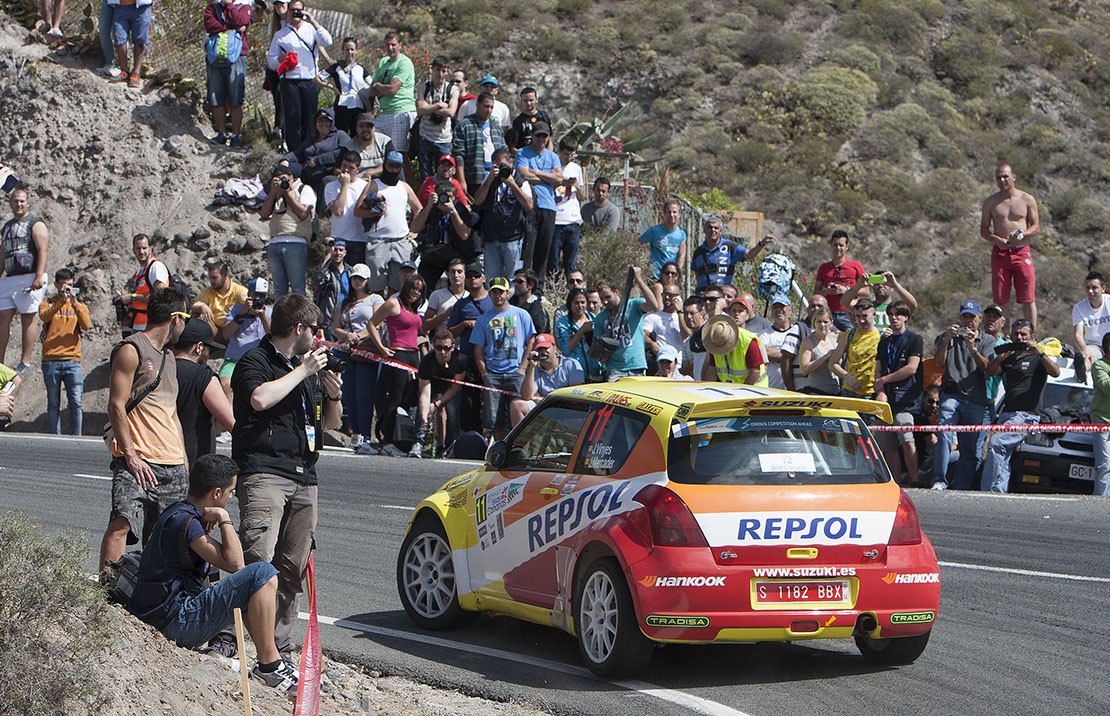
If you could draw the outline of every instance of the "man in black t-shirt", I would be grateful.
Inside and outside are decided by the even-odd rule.
[[[440,446],[446,446],[453,442],[458,433],[458,421],[459,397],[462,386],[449,380],[464,381],[467,368],[467,357],[455,348],[453,335],[448,329],[440,328],[435,331],[431,339],[432,350],[419,362],[418,373],[419,386],[418,405],[421,426],[415,443],[410,453],[410,457],[421,457],[425,438],[425,426],[435,417],[436,438]]]
[[[515,150],[525,147],[531,142],[532,128],[538,122],[545,122],[549,127],[555,125],[548,113],[538,108],[538,97],[536,89],[530,86],[522,89],[520,95],[522,110],[514,119],[506,138],[508,145]],[[552,150],[550,138],[547,147]]]
[[[208,365],[209,349],[223,349],[221,345],[214,340],[211,326],[200,318],[190,318],[174,347],[178,380],[177,410],[182,427],[188,464],[193,466],[197,457],[215,452],[216,444],[213,428],[213,417],[219,422],[222,430],[231,431],[235,423],[232,406],[216,375]]]
[[[1040,418],[1036,412],[1048,376],[1056,377],[1060,376],[1060,368],[1052,358],[1047,356],[1036,343],[1032,326],[1027,319],[1018,319],[1012,322],[1011,343],[998,346],[986,372],[988,376],[1002,374],[1006,390],[998,425],[1037,424]],[[1007,492],[1010,475],[1010,460],[1017,447],[1025,440],[1026,432],[990,433],[980,490],[1001,493]]]
[[[923,337],[905,328],[911,311],[906,301],[898,301],[889,305],[886,312],[892,332],[879,340],[876,357],[876,377],[873,385],[877,399],[889,403],[894,417],[894,426],[914,426],[913,413],[919,406],[923,382],[921,360],[923,348]],[[900,477],[898,446],[900,442],[910,485],[916,485],[919,479],[915,440],[911,431],[898,432],[880,432],[877,441],[897,482]]]

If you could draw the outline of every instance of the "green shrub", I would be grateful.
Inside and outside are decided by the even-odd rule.
[[[901,216],[912,215],[916,217],[917,211],[913,204],[917,193],[917,184],[911,173],[891,163],[882,161],[870,161],[861,166],[859,172],[859,181],[862,192],[868,197],[882,203],[886,209],[887,216],[895,220]]]
[[[919,204],[921,212],[929,219],[940,221],[954,221],[971,217],[978,202],[976,195],[977,184],[964,170],[941,168],[929,172],[921,182],[919,190]]]
[[[718,21],[719,25],[735,30],[742,30],[748,27],[752,20],[751,15],[741,12],[728,12],[721,16]]]
[[[751,4],[757,9],[760,15],[774,18],[780,21],[783,21],[789,18],[793,11],[791,4],[786,0],[752,0]]]
[[[649,110],[649,114],[653,117],[658,117],[662,119],[667,119],[673,116],[677,111],[677,107],[673,101],[665,97],[658,97],[653,101]]]
[[[606,276],[622,286],[629,265],[646,267],[649,256],[646,244],[641,242],[637,233],[630,230],[622,230],[615,232],[602,232],[584,224],[578,257],[578,266],[592,281]]]
[[[1110,213],[1098,202],[1089,198],[1083,198],[1076,202],[1070,211],[1064,223],[1068,231],[1081,234],[1088,233],[1103,232],[1110,223]]]
[[[896,46],[903,52],[915,53],[924,46],[927,28],[926,22],[919,13],[899,1],[891,0],[871,0],[859,3],[857,11],[844,16],[837,27],[838,34],[874,43]]]
[[[863,160],[882,160],[893,163],[898,164],[912,160],[913,151],[917,148],[917,141],[900,131],[890,123],[878,120],[868,124],[859,131],[853,142],[858,157]]]
[[[849,131],[863,124],[868,107],[877,99],[878,89],[874,82],[866,75],[858,70],[829,65],[824,65],[807,71],[799,87],[802,102],[829,133],[840,133]]]
[[[99,714],[107,700],[98,676],[103,671],[99,663],[100,652],[109,642],[108,609],[102,590],[86,578],[83,572],[87,557],[87,538],[73,532],[57,537],[48,536],[30,520],[12,511],[0,516],[0,713],[39,716],[62,714]]]
[[[405,12],[395,23],[396,28],[406,36],[412,38],[419,38],[425,34],[431,32],[435,29],[435,20],[432,15],[428,10],[420,8],[414,8]]]
[[[805,38],[795,33],[785,32],[765,21],[756,21],[738,40],[734,50],[736,57],[751,65],[780,65],[798,60],[805,48]]]
[[[740,172],[757,172],[768,168],[777,162],[779,152],[771,145],[765,142],[752,139],[739,141],[728,145],[726,153],[735,163],[735,169]]]
[[[1034,121],[1026,124],[1018,134],[1017,141],[1021,145],[1029,147],[1043,154],[1049,154],[1054,152],[1067,151],[1070,146],[1069,140],[1062,134],[1058,132],[1047,123],[1039,121]]]
[[[725,192],[718,188],[714,188],[703,192],[680,192],[679,196],[695,207],[705,212],[722,212],[743,210],[741,206],[733,201]]]
[[[557,15],[569,19],[582,19],[581,16],[593,5],[592,0],[556,0],[555,5],[555,11]]]
[[[880,57],[866,47],[856,44],[834,49],[830,56],[830,61],[844,67],[858,70],[874,78],[880,71],[881,63]]]
[[[980,85],[984,85],[993,80],[1002,61],[1002,54],[998,46],[998,39],[990,34],[957,34],[949,37],[938,44],[934,51],[933,64],[938,74],[951,80],[959,90],[972,92]]]
[[[738,49],[743,47],[744,37],[744,32],[723,27],[715,27],[708,30],[705,34],[703,43],[730,57],[742,58]]]
[[[1084,52],[1079,44],[1066,33],[1059,30],[1048,28],[1039,28],[1033,34],[1035,43],[1047,59],[1046,66],[1051,69],[1063,66]]]

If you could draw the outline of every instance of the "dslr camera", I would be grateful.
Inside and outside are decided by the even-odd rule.
[[[292,10],[290,14],[292,19],[303,19],[305,15],[304,10]]]
[[[280,188],[284,191],[289,189],[291,185],[289,180],[287,176],[283,176],[280,181]]]
[[[254,297],[250,299],[251,305],[252,310],[261,310],[264,306],[264,301],[262,298]]]
[[[513,171],[512,166],[507,163],[500,163],[497,168],[497,178],[501,181],[503,181],[512,175]]]
[[[327,363],[324,369],[336,373],[342,373],[346,370],[348,363],[338,355],[334,349],[327,351]]]
[[[130,306],[123,302],[122,297],[117,296],[112,298],[112,303],[115,310],[117,322],[127,325],[130,325],[132,313],[132,310]]]

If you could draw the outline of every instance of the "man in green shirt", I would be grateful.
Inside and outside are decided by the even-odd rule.
[[[404,155],[405,180],[411,184],[409,173],[410,150],[409,145],[409,134],[416,116],[415,83],[415,71],[411,59],[402,52],[402,41],[399,32],[391,31],[385,35],[386,56],[380,60],[372,79],[369,93],[378,98],[381,112],[377,119],[376,130],[390,137],[396,149]]]
[[[1110,333],[1103,334],[1102,343],[1103,357],[1093,363],[1092,370],[1094,393],[1091,409],[1092,422],[1101,423],[1110,423],[1110,357]],[[1095,482],[1093,495],[1110,497],[1110,433],[1094,433]]]

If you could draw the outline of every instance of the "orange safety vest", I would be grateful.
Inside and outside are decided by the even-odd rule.
[[[143,268],[138,271],[132,278],[133,292],[143,297],[149,296],[153,288],[149,280],[149,271],[152,264],[158,260],[152,257]],[[131,302],[131,309],[134,315],[132,325],[141,325],[145,326],[146,322],[147,304],[146,298],[138,298]],[[140,322],[138,314],[143,314]]]

